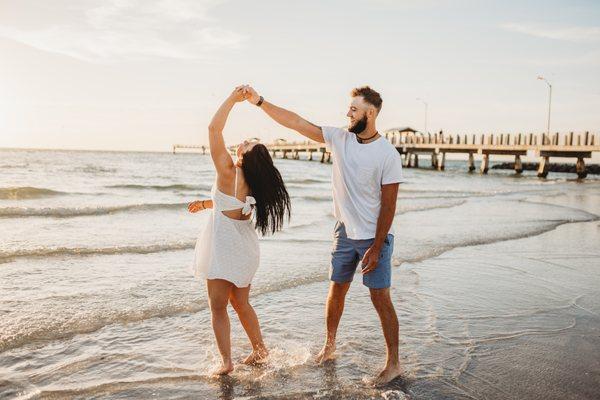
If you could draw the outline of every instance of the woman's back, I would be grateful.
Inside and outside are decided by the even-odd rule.
[[[215,205],[215,210],[219,210],[224,216],[237,220],[249,220],[252,216],[248,209],[248,202],[252,202],[252,198],[250,189],[244,177],[243,171],[239,168],[235,167],[235,174],[217,174],[216,185],[216,190],[213,194]]]

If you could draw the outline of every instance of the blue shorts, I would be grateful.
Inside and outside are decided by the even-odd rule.
[[[347,238],[346,231],[343,223],[337,221],[334,232],[334,240],[330,271],[330,280],[339,283],[351,282],[357,267],[360,264],[365,253],[373,243],[374,239],[355,240]],[[388,288],[391,286],[391,261],[393,250],[394,235],[388,234],[381,249],[380,258],[377,267],[369,273],[363,275],[363,284],[369,288],[373,289]]]

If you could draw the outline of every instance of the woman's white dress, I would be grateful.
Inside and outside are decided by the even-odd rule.
[[[236,220],[228,217],[222,212],[241,209],[244,215],[252,214],[252,206],[256,200],[251,196],[247,196],[244,203],[236,197],[228,195],[218,190],[215,181],[212,190],[213,207],[208,222],[198,237],[195,248],[195,257],[193,267],[194,276],[201,279],[221,279],[229,281],[237,287],[247,287],[251,282],[259,264],[259,249],[258,236],[251,219],[243,220]]]

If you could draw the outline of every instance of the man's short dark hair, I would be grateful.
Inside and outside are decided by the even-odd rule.
[[[363,97],[364,101],[372,105],[376,108],[378,112],[382,109],[382,101],[381,97],[379,93],[368,86],[364,86],[362,87],[354,88],[351,93],[351,97],[355,97],[359,96]]]

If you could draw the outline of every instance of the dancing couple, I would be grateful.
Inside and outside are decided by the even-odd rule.
[[[351,101],[347,115],[349,122],[348,130],[312,124],[295,113],[269,103],[250,86],[244,85],[234,89],[215,114],[208,128],[210,152],[216,171],[216,180],[210,198],[189,203],[189,211],[193,213],[212,208],[210,219],[198,239],[195,250],[194,272],[196,277],[206,280],[213,329],[223,364],[214,373],[222,376],[234,370],[231,356],[230,325],[227,308],[231,303],[252,345],[252,352],[243,362],[250,364],[265,362],[269,352],[264,343],[257,315],[249,302],[249,293],[253,277],[259,265],[258,230],[263,235],[274,233],[282,228],[284,219],[292,214],[290,199],[281,175],[275,166],[268,150],[263,144],[253,141],[245,141],[237,147],[237,158],[235,162],[226,147],[222,133],[230,112],[237,103],[247,101],[261,109],[276,122],[316,142],[327,144],[333,158],[332,177],[334,216],[336,220],[330,270],[330,285],[326,305],[326,336],[324,346],[315,358],[319,364],[334,358],[337,329],[343,312],[345,297],[359,264],[364,284],[369,288],[371,300],[380,319],[387,347],[386,367],[370,382],[374,385],[386,384],[403,373],[398,357],[399,329],[397,317],[390,295],[392,254],[394,240],[392,227],[399,184],[402,179],[401,159],[395,147],[381,136],[376,129],[376,120],[382,105],[380,94],[368,87],[355,88],[351,93]]]

